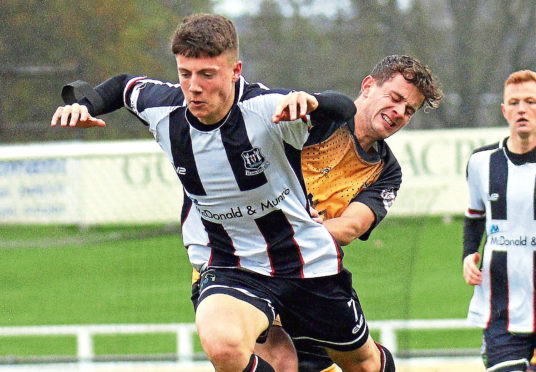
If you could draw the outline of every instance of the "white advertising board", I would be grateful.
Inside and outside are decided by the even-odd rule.
[[[60,142],[41,144],[9,145],[0,146],[0,223],[54,223],[77,224],[179,222],[182,200],[182,190],[179,180],[166,156],[152,139],[131,141],[89,142]],[[444,214],[461,214],[467,206],[467,193],[465,181],[465,168],[468,157],[475,148],[497,141],[508,134],[508,128],[412,131],[404,130],[387,140],[401,165],[403,173],[403,183],[391,213],[399,215]]]
[[[466,183],[466,167],[467,161],[473,150],[479,147],[496,142],[508,135],[508,128],[480,128],[476,129],[424,130],[415,131],[403,130],[387,140],[402,168],[403,178],[402,185],[391,212],[393,214],[406,215],[419,214],[462,214],[467,207],[468,199],[468,193]]]
[[[182,201],[182,187],[168,159],[155,142],[150,140],[141,141],[122,141],[91,143],[76,142],[6,146],[0,147],[0,222],[19,223],[66,223],[81,224],[179,222]]]

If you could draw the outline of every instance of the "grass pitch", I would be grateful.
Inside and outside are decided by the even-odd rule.
[[[189,297],[191,269],[176,226],[111,226],[86,228],[49,226],[0,226],[0,326],[81,324],[193,322],[194,316]],[[465,317],[472,289],[463,282],[461,262],[463,221],[461,217],[450,218],[436,217],[388,217],[374,232],[367,242],[358,241],[345,248],[344,265],[354,274],[353,281],[368,320],[407,319],[461,318]],[[433,348],[478,348],[480,341],[480,330],[440,331],[400,332],[398,348],[413,350]],[[104,336],[95,340],[96,354],[167,353],[175,349],[174,339],[168,335]],[[0,338],[0,355],[41,355],[50,354],[71,355],[75,353],[74,339],[67,337],[19,337],[15,338]]]

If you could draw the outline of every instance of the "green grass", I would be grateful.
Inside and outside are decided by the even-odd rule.
[[[76,356],[76,340],[74,336],[17,336],[15,337],[0,337],[0,356],[16,355],[19,356],[46,356],[50,355],[71,356]]]
[[[94,337],[95,355],[134,355],[147,354],[170,353],[176,353],[177,345],[176,334],[171,334],[162,333],[158,334],[143,334],[121,335],[99,335]]]
[[[151,323],[190,322],[193,318],[193,311],[189,301],[191,270],[187,262],[186,252],[176,235],[126,240],[113,240],[98,243],[64,244],[54,247],[5,248],[0,250],[0,325],[84,324],[117,323]],[[28,232],[31,237],[35,232]]]
[[[408,330],[399,331],[398,336],[399,348],[404,349],[420,350],[439,349],[454,349],[458,348],[473,349],[479,348],[481,343],[482,335],[481,330],[465,329],[463,330],[422,330],[406,331]]]
[[[353,272],[354,284],[368,319],[409,319],[460,318],[465,317],[472,290],[463,280],[461,263],[463,219],[459,218],[452,219],[416,217],[417,218],[387,218],[377,229],[366,242],[355,242],[345,249],[344,265]]]
[[[0,226],[0,326],[82,324],[193,322],[194,316],[189,297],[191,269],[179,235],[161,226],[112,226],[82,229],[76,227]],[[461,318],[465,317],[472,289],[464,283],[461,272],[462,220],[460,216],[451,220],[438,217],[395,218],[389,216],[374,232],[367,242],[358,241],[345,248],[344,264],[353,274],[353,281],[368,320],[393,319],[408,319]],[[176,349],[176,341],[166,335],[118,335],[94,337],[96,354],[153,353],[169,353]],[[480,335],[478,330],[451,331],[416,331],[399,333],[399,347],[412,349],[449,347],[478,348]],[[72,355],[74,341],[68,337],[51,337],[49,342],[43,342],[43,337],[0,338],[0,355],[41,355],[45,354]],[[201,348],[196,340],[196,351]]]

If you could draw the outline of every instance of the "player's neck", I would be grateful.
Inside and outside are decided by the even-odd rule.
[[[358,123],[356,119],[354,134],[359,143],[360,147],[366,152],[367,152],[371,151],[374,143],[375,143],[375,139],[368,135]]]
[[[372,147],[376,140],[366,129],[366,119],[360,115],[362,115],[360,108],[359,102],[359,98],[355,102],[357,111],[354,117],[354,134],[359,143],[359,144],[364,151],[369,152],[372,148]]]
[[[520,136],[516,134],[512,134],[507,141],[507,145],[510,152],[517,154],[524,154],[532,150],[536,147],[536,135]]]

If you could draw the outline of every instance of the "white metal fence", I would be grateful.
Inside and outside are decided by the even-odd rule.
[[[47,326],[26,326],[0,327],[0,337],[21,336],[75,336],[77,341],[77,352],[76,359],[80,362],[90,362],[94,360],[93,335],[100,335],[172,333],[176,334],[177,345],[176,358],[179,363],[183,362],[190,363],[194,360],[194,337],[196,333],[195,323],[175,323],[173,324],[127,324],[105,325],[69,325]],[[379,341],[394,353],[399,351],[396,331],[405,330],[460,329],[475,328],[463,319],[434,319],[432,320],[392,320],[372,321],[368,322],[370,329],[379,331]]]

